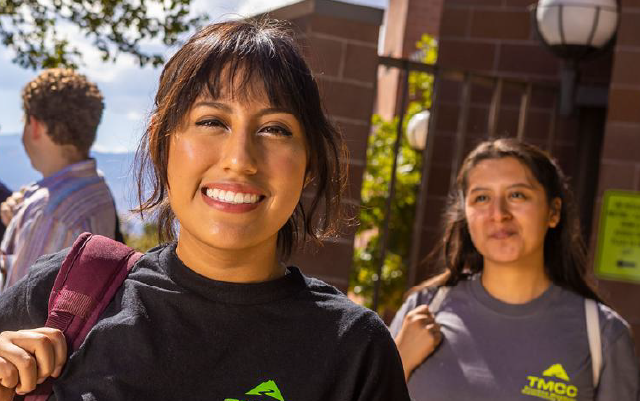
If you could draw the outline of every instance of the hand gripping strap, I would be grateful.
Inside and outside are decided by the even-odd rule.
[[[133,265],[142,255],[123,244],[102,236],[84,233],[78,237],[64,261],[56,278],[49,300],[47,321],[45,326],[56,328],[63,331],[67,342],[69,353],[78,349],[93,326],[97,323],[98,319],[126,278]],[[34,401],[45,401],[52,392],[52,380],[47,380],[36,388],[25,400]]]

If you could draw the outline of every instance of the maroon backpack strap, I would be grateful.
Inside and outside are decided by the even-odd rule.
[[[64,333],[69,354],[79,348],[85,338],[126,278],[132,267],[142,255],[120,242],[102,236],[83,233],[76,240],[58,272],[49,300],[48,309],[48,316],[45,326],[59,329]],[[45,401],[52,392],[52,380],[46,380],[24,399],[35,401]]]

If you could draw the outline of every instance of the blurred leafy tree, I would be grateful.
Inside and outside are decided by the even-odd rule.
[[[163,64],[164,60],[162,54],[144,51],[140,45],[141,41],[155,38],[159,38],[164,45],[174,45],[181,34],[201,25],[209,17],[205,15],[190,16],[190,0],[0,0],[0,42],[15,53],[14,62],[22,67],[36,69],[40,68],[63,67],[77,68],[77,63],[82,53],[58,32],[59,23],[69,23],[78,27],[100,52],[104,61],[114,61],[121,52],[134,56],[142,67],[150,63],[155,66]]]
[[[402,304],[402,297],[405,290],[405,273],[408,262],[418,188],[421,177],[421,154],[409,146],[406,136],[406,126],[409,119],[415,114],[431,107],[433,76],[429,74],[415,71],[409,74],[409,91],[410,101],[403,122],[403,137],[398,155],[396,193],[391,209],[388,248],[382,272],[382,280],[378,312],[397,309]],[[359,216],[360,225],[357,232],[356,247],[354,254],[354,268],[350,280],[350,288],[357,297],[363,299],[366,306],[372,307],[373,290],[378,267],[380,263],[380,243],[384,217],[385,202],[388,196],[393,164],[393,152],[398,120],[398,115],[391,121],[386,121],[379,115],[375,114],[372,118],[373,131],[369,138],[367,153],[367,164],[364,175],[361,193],[362,205]],[[437,57],[437,41],[426,33],[417,44],[420,61],[430,64],[435,64]]]
[[[156,223],[144,223],[142,233],[138,234],[133,233],[132,226],[127,224],[125,229],[123,226],[123,234],[125,242],[128,246],[140,252],[145,252],[158,245],[158,227]]]

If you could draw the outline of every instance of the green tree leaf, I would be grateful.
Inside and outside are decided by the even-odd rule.
[[[396,190],[396,195],[392,202],[388,248],[382,271],[379,312],[397,309],[401,304],[406,282],[405,275],[407,269],[415,211],[417,192],[421,177],[421,154],[409,146],[406,137],[406,124],[413,115],[431,107],[433,76],[423,72],[411,72],[409,76],[409,87],[410,101],[403,122],[403,138],[398,156]],[[373,129],[368,141],[367,160],[361,191],[361,199],[362,205],[359,217],[360,224],[356,236],[356,246],[353,262],[354,269],[350,278],[350,290],[364,299],[366,306],[371,307],[377,269],[380,263],[380,240],[384,219],[385,202],[388,196],[393,164],[393,152],[398,120],[397,116],[391,121],[386,121],[379,115],[373,115],[372,120]],[[429,35],[423,35],[417,46],[423,62],[434,64],[437,58],[437,41]]]
[[[82,53],[74,46],[55,27],[61,23],[67,23],[76,26],[85,37],[89,39],[101,55],[104,61],[115,61],[119,54],[129,54],[135,57],[141,66],[149,64],[156,66],[164,64],[164,58],[161,53],[147,52],[141,48],[141,42],[158,37],[165,46],[177,43],[182,34],[195,29],[202,25],[210,18],[206,15],[190,16],[190,0],[52,0],[48,1],[34,0],[0,0],[0,42],[15,53],[13,61],[22,67],[34,69],[56,67],[77,68],[81,62]],[[151,13],[148,9],[161,9],[161,13]]]

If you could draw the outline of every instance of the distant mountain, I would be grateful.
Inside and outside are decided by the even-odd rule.
[[[133,166],[134,153],[118,153],[92,152],[91,156],[96,159],[98,168],[104,175],[114,197],[118,212],[122,215],[126,215],[131,208],[136,205],[135,178]],[[23,148],[20,135],[0,135],[0,179],[9,189],[16,190],[26,184],[39,180],[42,176],[30,166],[30,161]]]
[[[42,176],[33,169],[22,145],[20,135],[2,135],[0,138],[0,180],[8,187],[13,190],[17,190],[23,185],[30,182],[36,181]]]

